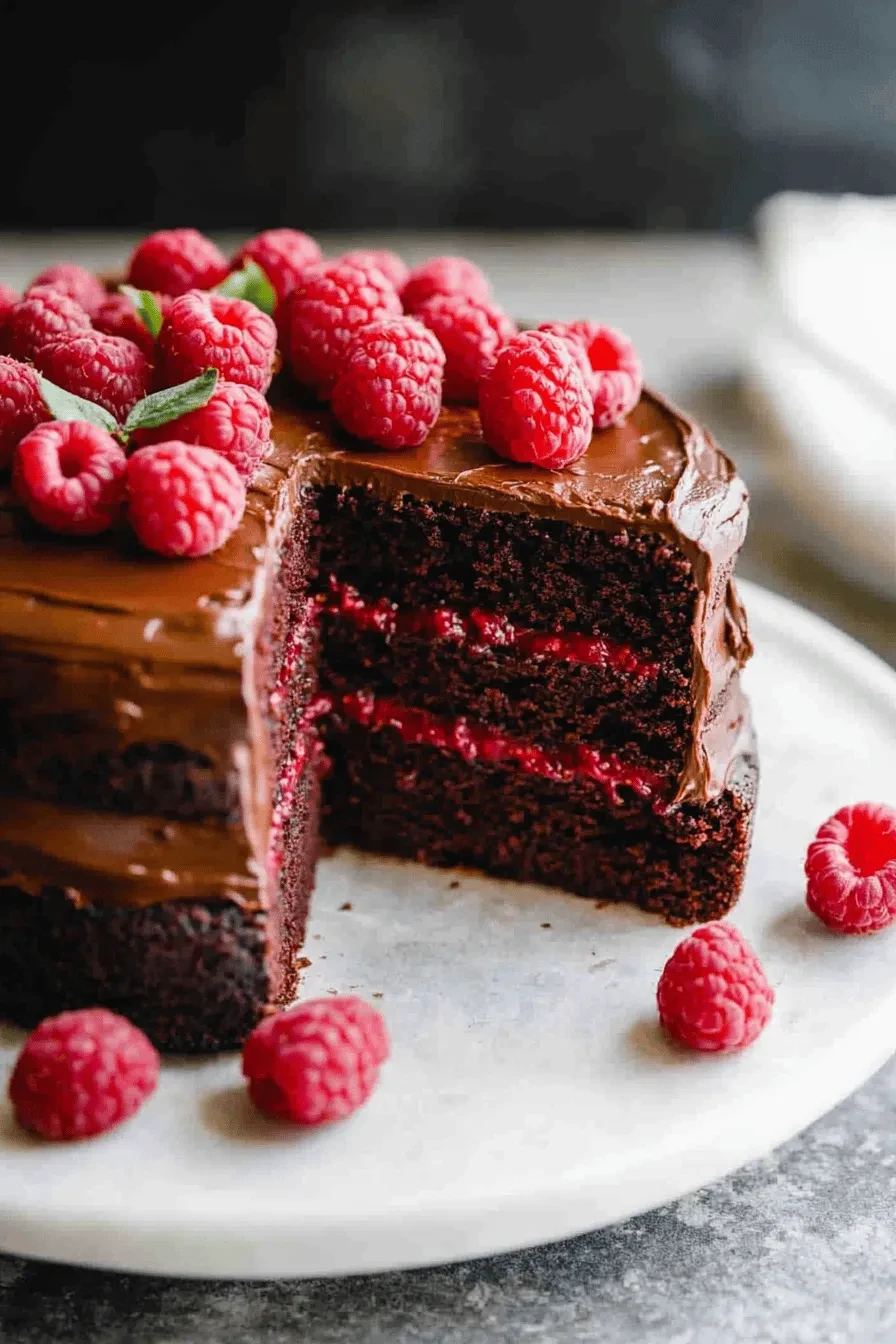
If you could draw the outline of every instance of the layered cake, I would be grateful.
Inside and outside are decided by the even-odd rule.
[[[562,471],[502,459],[485,443],[476,407],[446,404],[421,444],[391,453],[349,436],[328,408],[284,372],[271,386],[272,443],[250,486],[243,520],[224,546],[203,558],[178,561],[153,556],[117,528],[88,539],[54,535],[37,526],[6,489],[0,519],[0,1014],[26,1024],[68,1007],[102,1003],[132,1019],[164,1049],[198,1051],[235,1046],[269,1008],[294,997],[319,840],[436,865],[465,865],[507,879],[548,884],[596,902],[626,900],[680,924],[719,918],[738,899],[748,852],[757,772],[749,716],[737,676],[751,649],[731,574],[747,521],[747,494],[731,463],[702,429],[658,395],[646,390],[623,422],[595,432],[584,455]]]

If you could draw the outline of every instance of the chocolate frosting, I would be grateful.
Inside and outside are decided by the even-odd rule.
[[[258,876],[264,869],[270,813],[271,748],[260,711],[255,645],[281,539],[293,512],[297,492],[304,484],[370,485],[382,498],[403,496],[560,518],[579,526],[659,532],[683,550],[690,561],[698,593],[692,626],[694,735],[676,798],[703,801],[723,790],[744,720],[734,675],[751,653],[745,617],[730,576],[747,524],[747,494],[730,461],[693,421],[653,392],[647,392],[622,426],[597,433],[584,457],[561,473],[503,461],[483,442],[475,410],[447,407],[420,448],[388,454],[348,438],[325,408],[303,407],[282,380],[274,395],[272,450],[253,481],[243,523],[227,544],[209,557],[181,562],[160,559],[140,549],[123,533],[88,541],[50,536],[33,526],[8,493],[0,497],[0,696],[20,695],[27,713],[36,683],[47,700],[84,707],[112,726],[119,742],[174,740],[239,773],[244,824],[227,832],[226,859],[217,844],[193,844],[190,835],[208,835],[206,828],[184,830],[173,862],[171,840],[153,839],[162,823],[86,812],[55,830],[63,809],[18,800],[0,834],[4,867],[16,867],[16,882],[30,889],[45,883],[71,887],[78,872],[91,899],[140,904],[208,891],[264,904]],[[150,876],[163,871],[182,874],[177,884]],[[77,851],[93,853],[86,868],[75,860]]]

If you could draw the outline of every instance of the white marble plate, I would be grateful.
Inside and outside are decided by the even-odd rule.
[[[864,941],[831,936],[803,910],[802,855],[819,821],[844,802],[866,797],[896,803],[896,674],[849,640],[794,606],[744,584],[758,651],[748,676],[763,751],[761,803],[747,891],[734,917],[758,948],[779,996],[774,1022],[753,1049],[732,1059],[692,1056],[669,1045],[655,1027],[653,997],[658,972],[682,933],[626,908],[603,908],[552,892],[340,853],[322,864],[308,949],[307,996],[352,990],[380,1002],[394,1037],[394,1053],[371,1104],[346,1123],[308,1134],[288,1132],[257,1117],[244,1100],[236,1056],[166,1064],[158,1093],[133,1121],[110,1135],[76,1146],[45,1146],[20,1133],[0,1103],[0,1250],[84,1264],[179,1275],[259,1277],[341,1274],[448,1261],[556,1239],[633,1215],[712,1181],[791,1136],[860,1085],[896,1048],[896,929]],[[0,1037],[0,1085],[11,1066],[21,1035]]]

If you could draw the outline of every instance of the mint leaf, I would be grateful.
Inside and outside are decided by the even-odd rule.
[[[45,405],[54,419],[61,421],[85,421],[98,426],[115,435],[120,428],[113,416],[102,407],[67,391],[59,387],[41,375],[40,380],[41,391]]]
[[[120,292],[126,296],[132,304],[138,317],[149,332],[153,340],[157,339],[163,323],[163,316],[154,294],[150,291],[140,290],[127,284],[123,284],[118,287]]]
[[[178,385],[151,394],[140,401],[132,408],[123,427],[123,432],[129,434],[136,430],[157,428],[207,404],[215,389],[218,379],[218,370],[209,367],[200,376]]]
[[[276,293],[263,269],[254,260],[248,260],[241,270],[232,272],[217,286],[215,291],[228,297],[240,298],[252,303],[268,315],[272,315],[276,304]]]

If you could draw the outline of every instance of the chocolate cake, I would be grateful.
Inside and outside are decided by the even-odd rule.
[[[163,561],[114,532],[87,542],[42,533],[6,495],[0,511],[0,993],[0,1014],[24,1024],[68,1007],[101,1002],[133,1019],[165,1050],[202,1051],[238,1045],[266,1009],[293,997],[319,839],[439,865],[471,865],[497,876],[552,885],[597,902],[627,900],[679,924],[719,918],[739,895],[748,851],[756,778],[750,721],[737,676],[751,649],[731,574],[747,521],[746,491],[727,458],[691,420],[650,392],[621,427],[601,431],[578,463],[558,473],[501,460],[483,443],[475,410],[447,407],[422,447],[392,454],[358,443],[282,380],[275,386],[273,451],[254,479],[243,524],[223,549],[198,561]]]

